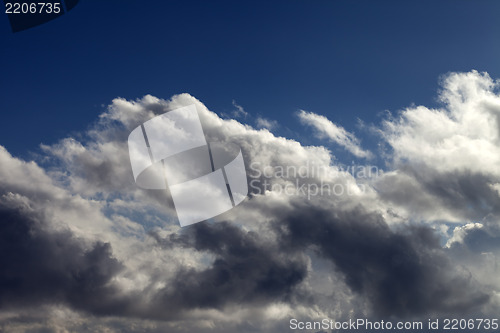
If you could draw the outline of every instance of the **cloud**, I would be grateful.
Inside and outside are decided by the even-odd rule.
[[[329,120],[325,117],[311,112],[300,110],[298,114],[300,121],[304,124],[313,127],[316,131],[315,135],[321,139],[328,139],[344,148],[356,157],[365,158],[372,158],[372,153],[361,148],[359,144],[359,140],[351,133],[347,131],[341,126],[337,125]]]
[[[4,204],[0,204],[0,249],[3,254],[0,258],[0,264],[2,268],[0,275],[0,303],[3,309],[7,309],[27,307],[35,307],[46,304],[65,304],[77,309],[105,314],[110,312],[114,302],[106,295],[117,294],[117,289],[109,284],[111,280],[122,268],[121,264],[112,256],[112,251],[109,243],[96,242],[88,245],[83,241],[74,236],[69,230],[52,230],[41,220],[35,216],[30,217],[19,209],[12,209]]]
[[[184,308],[211,308],[220,309],[226,306],[240,304],[265,304],[269,302],[292,302],[296,296],[293,290],[307,277],[307,261],[305,256],[299,252],[293,253],[283,253],[278,244],[267,239],[254,232],[247,232],[227,222],[222,222],[215,224],[196,224],[181,235],[173,234],[166,238],[161,238],[156,233],[152,235],[164,249],[176,246],[190,247],[198,251],[204,251],[214,255],[213,264],[205,270],[187,269],[178,272],[176,278],[164,291],[163,295],[164,307],[173,307],[174,311]]]
[[[80,230],[86,226],[74,229],[75,216],[69,219],[67,225],[55,221],[38,206],[37,196],[26,192],[30,197],[8,191],[14,186],[3,183],[0,205],[0,232],[2,254],[0,260],[3,269],[0,275],[0,302],[5,310],[26,311],[35,307],[54,306],[99,316],[120,316],[126,318],[151,319],[169,321],[188,320],[193,316],[201,321],[210,316],[206,313],[192,314],[200,309],[210,312],[220,311],[222,316],[232,317],[232,306],[244,304],[245,308],[266,307],[273,303],[292,302],[295,298],[295,289],[307,275],[307,257],[299,253],[292,257],[279,251],[272,255],[275,244],[227,223],[197,225],[182,234],[170,231],[170,237],[162,236],[168,228],[141,234],[144,238],[137,244],[138,228],[131,234],[122,235],[122,217],[111,215],[112,229],[100,229],[100,237],[109,238],[110,244],[98,241],[99,236]],[[44,197],[40,198],[46,207],[57,212],[61,209],[50,190],[68,199],[72,196],[48,182],[43,189],[33,189],[37,193],[50,192]],[[20,182],[34,172],[44,179],[42,170],[34,164],[26,164],[4,153],[4,165],[26,166],[25,177],[19,177]],[[66,215],[78,214],[80,208],[73,202],[65,201]],[[111,243],[118,245],[118,253],[114,251]],[[9,325],[18,318],[14,316],[5,325]],[[106,222],[106,217],[101,215],[100,222]],[[83,213],[82,220],[91,215]],[[129,252],[121,247],[131,247]]]
[[[475,229],[480,229],[484,227],[484,225],[480,223],[469,223],[463,226],[459,226],[454,228],[452,237],[448,239],[447,244],[446,242],[446,247],[450,248],[454,243],[464,243],[464,238],[469,235],[470,231],[471,231]]]
[[[383,135],[394,151],[394,159],[399,161],[410,160],[415,164],[420,164],[431,167],[435,170],[441,172],[457,172],[470,171],[479,172],[498,177],[500,172],[496,166],[500,161],[500,133],[499,129],[500,121],[500,98],[495,92],[498,84],[491,79],[487,73],[480,73],[474,71],[467,73],[452,73],[442,79],[442,88],[439,98],[444,104],[444,108],[432,109],[422,106],[413,107],[403,110],[397,118],[385,120]]]
[[[270,120],[259,116],[256,120],[256,126],[259,128],[264,128],[270,130],[271,130],[277,127],[278,126],[278,122],[274,120]]]
[[[246,112],[242,106],[236,103],[236,102],[233,98],[232,103],[232,104],[235,108],[235,109],[232,114],[234,118],[245,118],[248,116],[248,112]]]
[[[442,109],[410,108],[384,120],[377,133],[388,145],[387,169],[364,181],[335,164],[330,151],[322,146],[309,146],[233,120],[222,119],[191,95],[183,94],[164,100],[148,95],[136,100],[115,99],[97,121],[80,139],[66,138],[53,145],[44,145],[36,161],[22,161],[0,147],[0,244],[1,250],[0,299],[6,312],[0,317],[0,329],[8,331],[71,331],[150,332],[179,331],[220,332],[289,332],[288,319],[409,318],[498,313],[500,284],[494,279],[498,254],[498,171],[494,168],[498,130],[496,84],[487,75],[474,72],[447,75],[443,80]],[[156,115],[190,104],[196,105],[208,142],[235,143],[243,152],[249,179],[253,184],[249,198],[238,207],[210,221],[179,229],[173,204],[165,192],[141,190],[134,183],[126,143],[129,131]],[[371,154],[361,149],[355,136],[323,117],[303,111],[298,115],[302,120],[333,140],[361,158]],[[343,193],[313,193],[318,184],[342,186]],[[286,185],[300,190],[291,195],[281,190]],[[455,222],[456,232],[447,233],[445,226]],[[478,223],[484,227],[469,228],[468,223]]]
[[[428,227],[412,227],[399,231],[391,230],[380,215],[365,212],[361,209],[333,212],[310,208],[293,210],[293,215],[279,219],[285,222],[285,229],[283,237],[288,247],[293,248],[310,246],[321,256],[331,260],[343,275],[348,286],[369,301],[373,312],[382,318],[393,316],[404,317],[434,314],[467,314],[489,302],[489,295],[470,282],[468,275],[459,271],[440,246],[438,236]],[[279,227],[282,231],[284,226],[280,223]]]
[[[376,185],[384,199],[406,211],[406,215],[425,220],[445,220],[463,223],[480,220],[489,214],[498,215],[500,211],[500,197],[497,190],[500,179],[499,167],[500,157],[499,137],[500,133],[500,97],[497,93],[498,83],[493,81],[488,74],[472,71],[468,73],[451,73],[443,78],[439,99],[443,102],[443,108],[431,109],[424,106],[411,107],[402,111],[395,117],[390,117],[384,121],[379,132],[391,149],[390,160],[394,171],[387,173],[379,179]]]
[[[60,229],[66,239],[81,240],[83,253],[94,244],[108,244],[102,256],[115,260],[120,269],[111,271],[104,281],[103,292],[93,295],[94,303],[83,301],[81,305],[68,301],[68,290],[62,288],[57,292],[61,295],[54,302],[58,306],[99,316],[113,315],[140,320],[157,320],[180,323],[181,327],[201,327],[206,320],[214,320],[229,327],[228,332],[248,319],[257,325],[261,318],[267,318],[267,309],[282,306],[284,313],[309,312],[302,304],[291,305],[297,297],[296,292],[307,276],[308,258],[299,252],[293,259],[279,251],[274,255],[269,254],[277,245],[271,241],[258,241],[252,233],[239,231],[226,224],[224,229],[214,226],[213,238],[227,236],[227,242],[219,244],[229,248],[232,252],[221,252],[213,248],[197,249],[201,237],[192,234],[192,247],[178,242],[167,250],[149,237],[147,231],[160,227],[162,233],[175,234],[179,231],[173,210],[169,210],[165,196],[153,191],[143,191],[135,188],[126,152],[126,140],[129,130],[158,113],[188,103],[196,103],[205,122],[207,136],[218,141],[235,140],[244,150],[247,157],[254,156],[265,167],[271,158],[279,161],[295,151],[300,154],[299,164],[309,160],[329,162],[330,158],[326,149],[302,147],[294,141],[276,138],[267,131],[259,131],[233,121],[223,121],[190,95],[179,95],[168,102],[149,96],[137,101],[125,101],[117,98],[98,122],[80,142],[70,137],[50,146],[43,146],[43,161],[51,165],[45,169],[34,162],[25,162],[12,156],[4,149],[0,150],[3,168],[0,172],[1,194],[5,204],[12,208],[23,207],[21,221],[29,221],[33,213],[43,222],[48,238],[58,239]],[[3,324],[13,328],[19,317],[14,315]],[[50,306],[52,299],[41,297],[39,307]],[[92,256],[86,264],[99,266],[99,257]],[[250,261],[255,262],[244,275],[240,270]],[[58,257],[49,256],[39,258],[44,261],[61,261]],[[240,279],[223,280],[224,274],[234,277],[240,274]],[[24,271],[18,271],[17,281],[24,279]],[[249,244],[241,248],[231,241]],[[232,253],[234,249],[241,251],[241,257]],[[27,312],[26,308],[16,310],[19,314]],[[42,314],[29,312],[37,319]],[[271,317],[264,325],[273,325]],[[235,305],[239,308],[237,317],[234,312]],[[62,271],[72,271],[63,265]],[[253,149],[261,146],[260,152]],[[220,288],[212,287],[215,282]],[[19,291],[13,290],[13,297]]]

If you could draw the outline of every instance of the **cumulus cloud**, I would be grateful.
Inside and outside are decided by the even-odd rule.
[[[389,145],[392,151],[390,158],[393,170],[380,179],[377,185],[385,199],[407,211],[407,215],[426,220],[443,220],[459,222],[480,220],[490,214],[498,215],[500,207],[500,197],[496,187],[500,180],[499,168],[500,156],[499,133],[500,97],[497,92],[499,84],[492,80],[487,73],[472,72],[466,73],[451,73],[442,79],[442,88],[439,98],[443,103],[443,108],[433,109],[422,106],[407,108],[394,117],[385,120],[380,131],[381,136]]]
[[[343,127],[336,124],[329,120],[324,116],[302,110],[300,110],[298,114],[300,121],[304,124],[312,127],[316,130],[315,135],[321,139],[327,139],[341,146],[354,155],[354,156],[362,158],[372,158],[372,153],[361,148],[359,143],[359,139],[353,134],[345,130]]]
[[[148,95],[136,100],[115,99],[82,139],[66,138],[53,145],[44,145],[37,161],[22,161],[0,147],[0,264],[0,302],[5,312],[0,317],[0,328],[7,331],[67,331],[165,332],[195,331],[204,332],[289,332],[288,319],[409,318],[474,314],[495,315],[500,307],[499,284],[494,278],[499,254],[498,200],[500,184],[495,166],[498,142],[500,106],[496,83],[486,73],[452,73],[443,79],[442,109],[412,107],[384,120],[377,132],[389,147],[386,171],[364,180],[334,164],[335,157],[324,146],[309,146],[233,120],[224,120],[187,93],[165,100]],[[236,143],[241,148],[249,177],[250,197],[236,208],[212,220],[180,229],[168,191],[141,190],[134,182],[126,144],[129,132],[150,118],[192,103],[196,106],[208,142]],[[357,137],[322,116],[302,111],[298,114],[302,122],[315,127],[319,134],[338,143],[358,157],[370,157],[370,152],[361,149]]]

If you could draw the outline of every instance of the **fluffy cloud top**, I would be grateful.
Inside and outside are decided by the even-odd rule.
[[[379,132],[392,151],[390,160],[394,169],[377,185],[383,197],[400,206],[409,214],[417,218],[454,221],[459,222],[479,220],[491,214],[497,217],[500,209],[499,193],[500,175],[499,171],[500,155],[499,135],[500,131],[500,98],[498,94],[498,82],[493,81],[488,74],[474,71],[467,73],[452,73],[443,78],[440,99],[443,103],[443,107],[439,109],[432,109],[422,106],[405,109],[397,116],[385,120]]]

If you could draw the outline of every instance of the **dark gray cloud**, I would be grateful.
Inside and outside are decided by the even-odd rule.
[[[397,231],[391,230],[380,216],[366,213],[361,208],[348,212],[319,210],[305,205],[275,224],[276,228],[281,235],[284,250],[310,247],[326,258],[330,259],[344,276],[348,286],[359,295],[370,302],[375,315],[386,317],[391,316],[404,317],[420,315],[429,315],[470,313],[488,302],[489,296],[477,289],[467,276],[461,276],[440,245],[438,236],[429,227],[404,227]]]
[[[166,249],[177,246],[190,247],[197,251],[202,251],[212,254],[215,259],[209,267],[200,271],[193,269],[184,269],[178,272],[175,279],[161,294],[161,303],[169,307],[173,305],[178,309],[183,308],[220,308],[227,305],[234,304],[268,303],[273,301],[288,302],[293,302],[298,295],[295,291],[295,287],[307,277],[307,263],[305,255],[298,251],[283,253],[279,243],[272,242],[254,232],[247,232],[236,226],[227,222],[223,222],[214,224],[202,223],[189,227],[180,235],[174,234],[167,238],[160,238],[156,233],[151,235]]]
[[[381,216],[364,212],[362,208],[349,211],[332,212],[305,204],[285,213],[273,222],[276,242],[262,241],[258,235],[252,232],[245,232],[229,223],[207,224],[197,224],[181,235],[174,234],[164,239],[152,234],[163,247],[188,246],[200,251],[208,251],[216,256],[213,266],[200,272],[189,270],[180,272],[171,293],[164,293],[165,299],[187,307],[218,307],[235,302],[246,302],[280,300],[288,301],[293,298],[293,287],[306,278],[305,264],[301,262],[301,257],[309,249],[330,260],[344,277],[346,284],[360,297],[370,302],[374,315],[384,317],[392,316],[399,317],[469,313],[476,311],[490,300],[488,294],[480,290],[468,276],[461,274],[440,244],[439,236],[430,227],[402,227],[397,231],[390,229]],[[308,297],[302,294],[302,301]],[[337,286],[331,285],[334,292]]]
[[[109,313],[114,305],[109,296],[115,294],[116,290],[108,285],[112,277],[121,270],[121,265],[112,255],[110,244],[97,242],[88,247],[80,240],[74,237],[70,231],[48,231],[44,223],[35,217],[31,217],[19,210],[0,207],[0,304],[1,308],[34,307],[44,304],[67,304],[75,308],[98,314],[104,314]]]
[[[140,295],[130,294],[124,297],[110,282],[123,266],[113,257],[109,244],[97,243],[88,248],[68,231],[46,231],[41,222],[18,211],[4,208],[0,209],[0,266],[0,304],[4,307],[18,307],[48,304],[62,304],[97,315],[116,315],[167,320],[180,317],[186,311],[194,309],[219,309],[236,304],[256,305],[274,302],[301,303],[313,302],[312,297],[298,287],[307,277],[307,250],[314,250],[321,256],[332,261],[344,278],[347,285],[360,297],[369,301],[375,315],[401,317],[430,314],[465,313],[475,311],[489,300],[488,295],[480,291],[465,277],[460,275],[440,245],[438,237],[428,227],[409,227],[396,231],[391,230],[380,216],[364,212],[361,208],[346,212],[324,210],[305,204],[294,208],[273,222],[275,237],[264,237],[252,231],[246,231],[228,222],[196,224],[166,238],[151,234],[164,250],[182,247],[213,255],[214,260],[205,269],[183,268],[176,272],[173,279],[151,299],[146,300]]]
[[[285,254],[276,247],[280,244],[264,241],[255,233],[245,231],[229,223],[208,224],[202,223],[189,228],[179,235],[175,234],[168,239],[160,239],[157,234],[152,234],[164,248],[187,247],[214,255],[215,259],[206,269],[198,270],[185,267],[179,270],[165,288],[158,290],[151,299],[146,299],[143,295],[134,293],[124,294],[110,281],[122,270],[123,265],[114,258],[109,244],[97,242],[89,246],[72,234],[69,230],[61,231],[50,230],[42,220],[18,210],[0,206],[0,306],[5,309],[16,309],[37,307],[45,305],[63,305],[95,315],[102,316],[112,315],[167,320],[181,317],[185,311],[193,309],[219,309],[232,304],[267,304],[274,301],[294,302],[298,296],[294,291],[307,275],[307,261],[305,256],[299,252]],[[157,282],[163,280],[159,275]]]

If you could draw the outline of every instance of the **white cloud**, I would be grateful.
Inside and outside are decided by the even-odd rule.
[[[259,116],[256,120],[256,126],[259,128],[264,128],[270,130],[271,130],[277,127],[278,126],[278,122],[274,120],[270,120]]]
[[[479,220],[500,209],[500,197],[496,187],[500,180],[500,97],[497,92],[498,82],[493,81],[488,74],[472,71],[467,73],[452,73],[443,78],[439,99],[444,103],[442,108],[433,109],[423,106],[410,107],[402,111],[395,117],[390,117],[384,121],[379,132],[392,150],[389,159],[397,172],[389,173],[379,179],[375,186],[381,190],[382,197],[406,212],[407,216],[424,220],[442,220],[460,223],[466,223]]]
[[[233,98],[232,103],[232,104],[235,108],[232,115],[236,118],[245,118],[248,116],[248,112],[246,112],[242,106],[236,103],[236,102]]]
[[[445,246],[449,248],[450,248],[453,243],[463,243],[463,241],[468,232],[475,229],[481,229],[484,227],[483,224],[479,223],[468,223],[463,226],[459,226],[454,228],[452,237],[448,239],[448,240]]]
[[[439,172],[458,171],[470,171],[488,174],[494,177],[500,177],[500,138],[500,97],[495,93],[498,83],[494,82],[487,73],[480,73],[473,71],[468,73],[452,73],[443,80],[443,88],[440,94],[440,99],[445,103],[443,108],[437,109],[431,109],[424,106],[413,107],[403,110],[397,118],[385,121],[384,125],[383,136],[394,150],[394,158],[399,161],[408,160],[415,164],[421,164],[429,167]]]
[[[324,116],[302,110],[300,110],[298,114],[299,118],[303,124],[311,126],[316,130],[315,135],[321,139],[328,139],[344,148],[357,157],[364,158],[370,158],[373,156],[371,152],[364,150],[360,147],[359,141],[355,136],[355,135],[345,130],[343,127],[336,124],[329,120]]]

